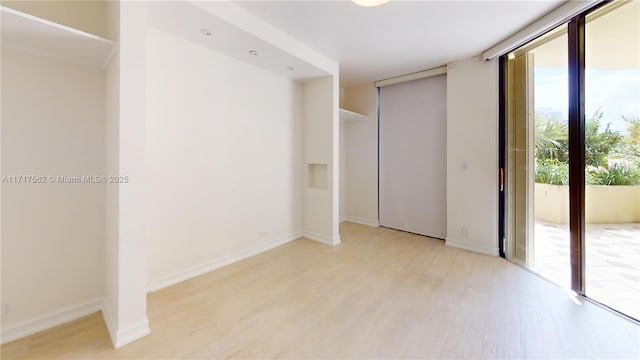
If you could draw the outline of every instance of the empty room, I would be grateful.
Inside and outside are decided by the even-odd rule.
[[[407,1],[401,0],[265,1],[1,0],[0,231],[1,359],[283,359],[640,358],[640,0]]]

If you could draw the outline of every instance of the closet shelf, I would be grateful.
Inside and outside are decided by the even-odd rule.
[[[366,118],[366,116],[362,114],[357,113],[340,108],[339,111],[340,116],[340,120],[347,121],[351,121],[362,120]]]
[[[104,69],[108,64],[116,48],[116,42],[63,25],[20,12],[0,5],[2,45],[39,55],[90,67]]]

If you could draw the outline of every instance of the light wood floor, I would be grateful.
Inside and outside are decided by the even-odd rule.
[[[2,346],[2,359],[27,358],[107,359],[234,358],[640,358],[640,330],[637,325],[593,304],[575,299],[558,287],[504,260],[446,247],[442,241],[387,229],[343,223],[341,230],[343,243],[335,248],[301,239],[260,255],[149,295],[148,308],[152,334],[118,350],[112,350],[100,313]]]

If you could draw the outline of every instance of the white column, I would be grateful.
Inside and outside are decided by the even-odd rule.
[[[303,195],[304,208],[303,223],[303,235],[310,239],[333,245],[341,243],[338,231],[339,221],[339,116],[338,112],[339,90],[337,83],[337,76],[328,76],[305,82],[303,90],[303,120],[304,163],[305,179]]]
[[[107,191],[107,235],[105,253],[106,272],[105,307],[104,316],[114,347],[118,348],[150,333],[149,325],[146,313],[146,243],[144,235],[145,137],[146,106],[145,91],[145,71],[147,12],[147,5],[143,2],[127,2],[120,2],[119,17],[119,28],[120,34],[119,53],[110,66],[107,73],[108,111],[107,130],[108,144],[107,167],[121,177],[128,177],[128,182],[119,184]]]

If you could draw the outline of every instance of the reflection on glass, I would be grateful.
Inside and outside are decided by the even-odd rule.
[[[585,254],[586,295],[630,316],[640,319],[640,1],[630,2],[615,2],[587,16],[585,32],[586,64],[585,76],[586,114],[586,132],[585,142],[586,170],[585,208],[586,224]]]
[[[566,287],[570,286],[570,246],[569,225],[568,152],[568,93],[567,40],[566,25],[542,39],[541,43],[531,50],[534,62],[534,150],[534,215],[535,221],[534,254],[531,268],[545,277]]]
[[[510,149],[508,162],[510,178],[508,196],[514,201],[510,204],[509,215],[514,227],[510,231],[507,255],[510,260],[524,265],[553,281],[567,287],[570,283],[570,256],[568,166],[568,61],[567,26],[564,25],[509,55],[508,69],[509,73],[508,96],[508,141]]]

